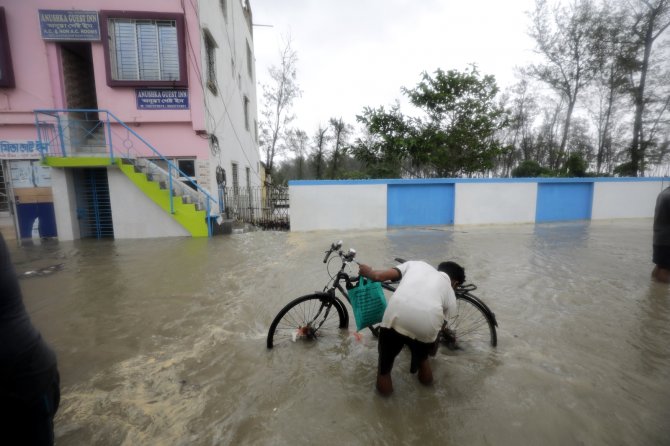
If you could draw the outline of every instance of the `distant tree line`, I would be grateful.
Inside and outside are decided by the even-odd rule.
[[[575,0],[552,5],[545,0],[536,0],[535,9],[529,15],[529,33],[535,41],[540,62],[518,69],[518,83],[504,92],[500,91],[493,76],[481,74],[475,64],[462,71],[437,69],[433,74],[424,72],[414,88],[400,88],[412,108],[405,114],[397,100],[390,106],[367,106],[355,118],[358,129],[338,116],[311,133],[291,127],[290,105],[300,94],[295,75],[297,58],[290,48],[280,67],[271,69],[273,84],[264,88],[264,119],[261,125],[261,145],[266,151],[265,163],[275,183],[296,179],[476,177],[599,176],[643,176],[667,164],[670,151],[670,41],[667,30],[670,25],[670,0]],[[283,161],[275,168],[275,157],[281,153]]]

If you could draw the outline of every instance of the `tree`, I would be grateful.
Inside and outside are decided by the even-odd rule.
[[[449,177],[473,174],[491,169],[502,147],[496,137],[496,132],[506,125],[504,109],[494,101],[498,90],[493,76],[480,76],[475,66],[463,72],[452,70],[445,72],[439,69],[432,76],[424,72],[421,80],[414,89],[403,88],[402,91],[419,111],[419,117],[405,117],[397,104],[388,111],[381,107],[375,109],[367,107],[357,119],[367,129],[367,140],[358,139],[354,151],[358,159],[370,166],[383,167],[389,173],[401,171],[412,177]]]
[[[296,76],[297,54],[291,47],[290,38],[280,52],[280,66],[271,66],[268,70],[272,83],[263,85],[263,95],[264,101],[262,115],[263,119],[260,124],[261,132],[261,146],[265,152],[265,162],[267,171],[270,175],[273,173],[275,157],[286,142],[286,134],[288,126],[295,116],[291,114],[291,108],[295,99],[300,97],[302,93],[297,83]]]
[[[520,81],[508,90],[501,100],[501,106],[507,107],[509,116],[508,125],[504,132],[501,132],[501,140],[505,142],[505,146],[502,155],[498,158],[497,169],[500,175],[504,177],[509,176],[514,165],[520,161],[529,160],[537,160],[534,127],[538,112],[537,98],[532,90],[530,81],[522,70]]]
[[[331,118],[329,122],[333,132],[334,145],[330,165],[330,178],[337,178],[338,172],[341,166],[341,158],[346,152],[349,136],[353,130],[351,126],[345,123],[342,119]]]
[[[567,107],[558,154],[551,167],[555,169],[561,165],[564,156],[574,109],[580,93],[593,77],[596,61],[592,49],[594,44],[593,23],[595,11],[591,0],[577,0],[566,7],[555,7],[551,15],[546,0],[536,0],[536,8],[532,15],[532,26],[530,34],[536,41],[538,52],[544,56],[546,63],[541,65],[532,65],[529,72],[536,78],[554,89],[565,101]]]
[[[625,13],[612,7],[611,3],[606,1],[601,6],[593,33],[595,37],[593,49],[596,59],[594,82],[594,93],[591,97],[590,113],[594,122],[597,134],[596,173],[611,172],[611,161],[615,155],[614,132],[617,122],[620,117],[620,103],[627,83],[626,74],[622,61],[628,58],[625,31],[621,24],[626,21]]]
[[[370,176],[377,178],[400,178],[402,174],[402,161],[409,156],[407,141],[411,135],[411,129],[405,118],[400,111],[400,107],[397,102],[387,111],[382,105],[378,108],[365,107],[362,114],[356,117],[357,121],[363,125],[363,135],[356,139],[352,151],[357,160],[362,162]]]
[[[630,148],[630,171],[636,176],[644,173],[645,153],[652,140],[645,136],[644,118],[646,110],[651,98],[647,90],[648,76],[652,61],[652,48],[657,39],[663,34],[670,24],[670,0],[636,0],[632,13],[631,22],[631,51],[633,55],[627,65],[630,75],[631,91],[635,107],[634,113],[632,142]],[[660,118],[667,108],[664,104],[658,117]],[[662,105],[665,98],[661,102]]]
[[[326,155],[326,148],[329,138],[327,134],[328,130],[328,127],[324,127],[320,125],[317,130],[314,136],[314,147],[313,162],[316,175],[316,179],[322,179],[325,168]]]
[[[501,151],[501,144],[495,137],[498,130],[507,125],[505,111],[495,100],[498,90],[494,77],[489,75],[481,77],[475,65],[462,72],[453,69],[446,72],[438,69],[432,77],[424,72],[420,83],[413,90],[403,88],[403,92],[408,96],[412,104],[425,112],[425,117],[411,118],[417,133],[410,142],[409,148],[414,164],[430,176],[448,177],[473,174],[492,168],[496,157]]]
[[[308,147],[308,141],[309,139],[305,131],[298,129],[294,129],[289,133],[288,142],[288,149],[295,154],[296,168],[296,179],[304,179],[306,174],[304,163]]]

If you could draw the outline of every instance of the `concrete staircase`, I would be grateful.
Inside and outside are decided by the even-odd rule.
[[[188,231],[194,237],[205,237],[209,235],[207,224],[207,216],[202,204],[184,189],[189,187],[182,184],[183,187],[175,187],[172,208],[170,204],[170,194],[166,180],[156,173],[147,173],[150,169],[148,164],[144,164],[132,159],[117,159],[116,162],[121,171],[148,197]],[[179,181],[173,180],[173,185]]]

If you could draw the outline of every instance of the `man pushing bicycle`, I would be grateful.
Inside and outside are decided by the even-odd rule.
[[[437,345],[437,340],[447,314],[457,312],[457,307],[454,289],[465,281],[465,270],[455,262],[441,262],[437,269],[423,261],[408,261],[397,266],[383,270],[374,270],[366,264],[359,264],[359,274],[372,280],[381,282],[388,281],[399,281],[397,288],[387,306],[381,324],[378,347],[379,355],[376,388],[384,396],[390,395],[393,391],[391,372],[395,358],[406,344],[410,348],[411,354],[410,374],[418,372],[418,380],[426,386],[433,382],[432,371],[428,359],[429,355],[434,355]]]

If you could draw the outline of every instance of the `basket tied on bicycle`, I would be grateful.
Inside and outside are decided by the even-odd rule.
[[[373,281],[360,275],[357,285],[348,290],[349,299],[355,316],[357,331],[381,322],[386,308],[387,303],[380,282]]]

